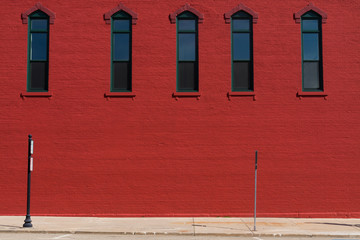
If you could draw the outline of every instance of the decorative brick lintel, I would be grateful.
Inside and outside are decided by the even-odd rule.
[[[138,18],[138,14],[133,11],[124,5],[125,4],[120,3],[120,4],[103,15],[106,24],[111,24],[111,16],[116,13],[120,11],[123,11],[130,15],[132,19],[132,23],[134,26],[137,22]]]
[[[43,6],[39,1],[38,3],[34,4],[36,5],[32,7],[26,11],[21,14],[22,23],[25,24],[29,23],[28,22],[28,16],[32,14],[34,12],[38,10],[42,11],[43,12],[49,16],[49,22],[50,24],[54,24],[54,21],[56,17],[56,14],[47,8]]]
[[[254,12],[253,10],[241,3],[242,4],[240,4],[226,13],[224,15],[225,23],[230,24],[231,22],[231,16],[237,12],[239,11],[243,11],[247,13],[252,16],[252,22],[256,24],[258,20],[258,13]]]
[[[192,13],[198,17],[198,23],[203,23],[204,19],[204,15],[194,8],[192,7],[187,3],[185,5],[177,10],[173,13],[169,15],[169,18],[171,23],[174,24],[176,23],[176,17],[182,13],[183,12],[188,11]]]
[[[296,23],[301,23],[301,16],[304,14],[309,11],[313,11],[320,15],[322,18],[322,23],[326,23],[327,19],[327,13],[322,10],[314,5],[313,3],[309,3],[309,5],[308,5],[299,11],[295,13],[294,14],[294,18]]]

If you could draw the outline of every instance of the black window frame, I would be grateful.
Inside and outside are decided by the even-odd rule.
[[[302,91],[307,92],[323,92],[324,90],[323,77],[323,67],[322,40],[322,17],[317,13],[311,10],[302,15],[301,18],[301,41],[302,63]],[[318,59],[316,60],[309,60],[304,58],[304,37],[306,34],[310,34],[317,35],[318,41],[318,53],[317,51]],[[306,88],[306,82],[305,75],[309,73],[304,72],[306,70],[304,66],[307,63],[317,63],[318,65],[318,76],[314,76],[318,78],[318,83],[319,87],[315,88]],[[318,29],[316,30],[308,30],[304,29],[304,21],[308,21],[306,20],[316,20],[318,25]]]
[[[233,92],[254,92],[254,82],[253,59],[253,16],[244,11],[240,10],[232,15],[231,18],[231,52],[232,64],[231,69],[232,73],[231,84],[231,88]],[[235,59],[234,52],[236,41],[235,43],[234,37],[235,39],[235,34],[249,34],[249,59]],[[238,83],[243,79],[235,79],[236,74],[237,75],[235,65],[238,65],[238,63],[248,63],[248,70],[247,77],[248,75],[247,84],[248,87],[236,87],[237,84],[242,85]],[[247,20],[249,23],[249,29],[245,30],[245,29],[238,30],[234,29],[234,20]]]
[[[126,12],[121,10],[111,15],[111,77],[110,92],[132,92],[132,16]],[[129,47],[128,45],[129,59],[127,60],[115,60],[114,52],[115,48],[115,41],[114,39],[117,34],[125,34],[129,35]],[[129,26],[129,30],[117,30],[116,31],[114,21],[123,20],[128,21]],[[116,69],[115,65],[118,65],[119,63],[126,64],[127,72],[123,71],[120,69]],[[121,76],[117,79],[114,78],[117,73],[124,74],[128,77]],[[126,87],[116,87],[116,85],[123,85]],[[124,67],[121,64],[120,67]]]
[[[49,16],[41,10],[37,10],[28,16],[28,50],[27,83],[27,92],[48,92],[49,88],[49,24],[50,24],[49,20]],[[32,59],[32,54],[34,50],[32,44],[33,34],[46,34],[46,59]],[[46,29],[32,29],[32,24],[34,20],[46,20],[47,25]],[[43,78],[42,87],[34,87],[35,83],[40,84],[34,79],[42,75]],[[39,63],[42,63],[43,67],[39,69]]]
[[[177,92],[199,92],[199,73],[198,50],[198,17],[189,11],[185,11],[177,16],[176,24],[177,30],[177,81],[176,88]],[[180,60],[180,42],[179,44],[180,35],[184,34],[193,34],[195,37],[195,60]],[[193,65],[193,73],[189,75],[193,75],[192,88],[185,88],[180,86],[185,85],[183,79],[190,74],[186,69],[186,65],[189,65],[191,62]],[[189,20],[193,20],[195,23],[195,30],[180,30],[179,27],[181,21],[186,21]]]

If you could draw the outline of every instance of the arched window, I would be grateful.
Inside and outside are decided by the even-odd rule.
[[[48,90],[49,55],[49,16],[45,13],[40,10],[37,10],[29,15],[28,18],[29,23],[28,26],[28,73],[27,90],[30,92],[47,92]]]
[[[131,62],[132,56],[131,46],[132,40],[132,17],[124,11],[120,11],[115,13],[111,17],[111,50],[112,48],[111,57],[112,61],[111,70],[111,92],[132,92],[132,66]]]
[[[313,11],[308,11],[301,16],[301,33],[302,55],[302,85],[303,91],[323,91],[323,81],[322,58],[322,24],[321,26],[322,19],[320,15]]]
[[[176,20],[177,26],[177,92],[195,92],[199,91],[198,62],[198,17],[189,11],[185,11],[178,15]]]
[[[231,16],[231,23],[232,45],[232,91],[254,91],[253,70],[253,40],[252,27],[253,23],[252,16],[244,11],[238,11]]]

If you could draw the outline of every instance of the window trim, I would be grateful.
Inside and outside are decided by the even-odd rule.
[[[204,22],[204,15],[194,8],[192,7],[187,3],[185,5],[169,15],[169,19],[171,24],[176,24],[176,83],[175,88],[176,86],[176,91],[172,93],[172,97],[176,100],[183,97],[186,98],[195,98],[199,100],[201,95],[200,92],[199,70],[199,63],[198,59],[199,55],[198,44],[198,38],[199,30],[198,25]],[[178,37],[178,31],[177,16],[185,12],[189,12],[193,14],[197,18],[196,29],[196,35],[197,61],[197,67],[198,75],[197,84],[198,90],[196,91],[178,91]]]
[[[112,71],[112,54],[113,50],[112,47],[113,35],[113,31],[112,16],[117,13],[122,11],[131,16],[131,31],[130,52],[132,52],[132,46],[133,30],[132,25],[136,25],[138,20],[138,14],[133,11],[129,8],[124,5],[124,4],[120,3],[114,8],[105,13],[104,12],[103,18],[106,24],[110,26],[111,30],[111,50],[110,55],[111,53],[110,60],[110,92],[105,92],[103,97],[107,99],[112,98],[130,98],[134,99],[136,95],[133,90],[133,76],[131,71],[131,91],[113,91],[112,88]],[[131,59],[131,65],[132,63],[132,57]]]
[[[27,33],[28,38],[27,49],[27,68],[26,87],[26,91],[20,93],[20,97],[24,98],[25,97],[45,97],[50,98],[54,95],[50,92],[49,75],[49,51],[50,45],[49,47],[50,39],[50,24],[54,24],[56,16],[55,12],[52,11],[44,6],[40,3],[36,3],[34,6],[21,13],[22,24],[27,24],[30,22],[28,26]],[[48,26],[47,33],[48,34],[47,41],[48,41],[47,46],[47,91],[35,90],[30,89],[31,84],[29,80],[31,78],[29,72],[30,74],[30,40],[31,42],[30,35],[31,23],[30,19],[32,14],[37,13],[35,12],[40,11],[46,15],[47,15],[48,22]]]
[[[258,21],[259,17],[258,13],[257,13],[250,8],[245,5],[241,3],[229,11],[225,13],[224,14],[224,19],[226,24],[230,24],[231,50],[231,81],[230,85],[231,87],[231,91],[227,92],[227,96],[229,101],[230,101],[231,97],[252,97],[254,101],[256,101],[255,84],[254,74],[253,47],[253,27]],[[232,55],[233,49],[232,51],[233,46],[232,41],[233,36],[232,35],[232,16],[238,12],[239,12],[242,11],[250,15],[252,20],[251,28],[252,37],[251,35],[252,44],[252,48],[251,52],[252,56],[252,64],[253,86],[253,90],[251,91],[232,91],[233,81],[233,59]]]
[[[300,99],[303,97],[322,97],[326,100],[328,96],[328,95],[325,90],[325,82],[323,76],[323,68],[322,39],[322,30],[323,26],[327,21],[327,13],[322,10],[314,5],[313,3],[309,3],[307,6],[298,11],[298,12],[294,13],[294,17],[295,23],[300,24],[301,24],[302,16],[307,13],[307,12],[312,11],[319,15],[321,20],[322,21],[318,23],[321,27],[321,52],[322,84],[322,91],[303,91],[303,69],[302,70],[301,90],[297,90],[296,96]],[[303,51],[301,48],[301,60],[302,68],[303,68]],[[301,46],[302,48],[302,26],[300,26],[301,40]]]

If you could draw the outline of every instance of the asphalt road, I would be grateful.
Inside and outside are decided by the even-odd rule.
[[[305,237],[301,238],[295,237],[237,237],[231,236],[227,237],[221,236],[218,237],[214,236],[167,236],[161,236],[127,235],[118,235],[96,234],[46,234],[24,233],[0,233],[0,240],[275,240],[273,239],[282,240],[335,240],[334,238],[328,237],[311,237],[313,238]],[[336,240],[351,240],[349,239],[341,239],[337,238]]]

